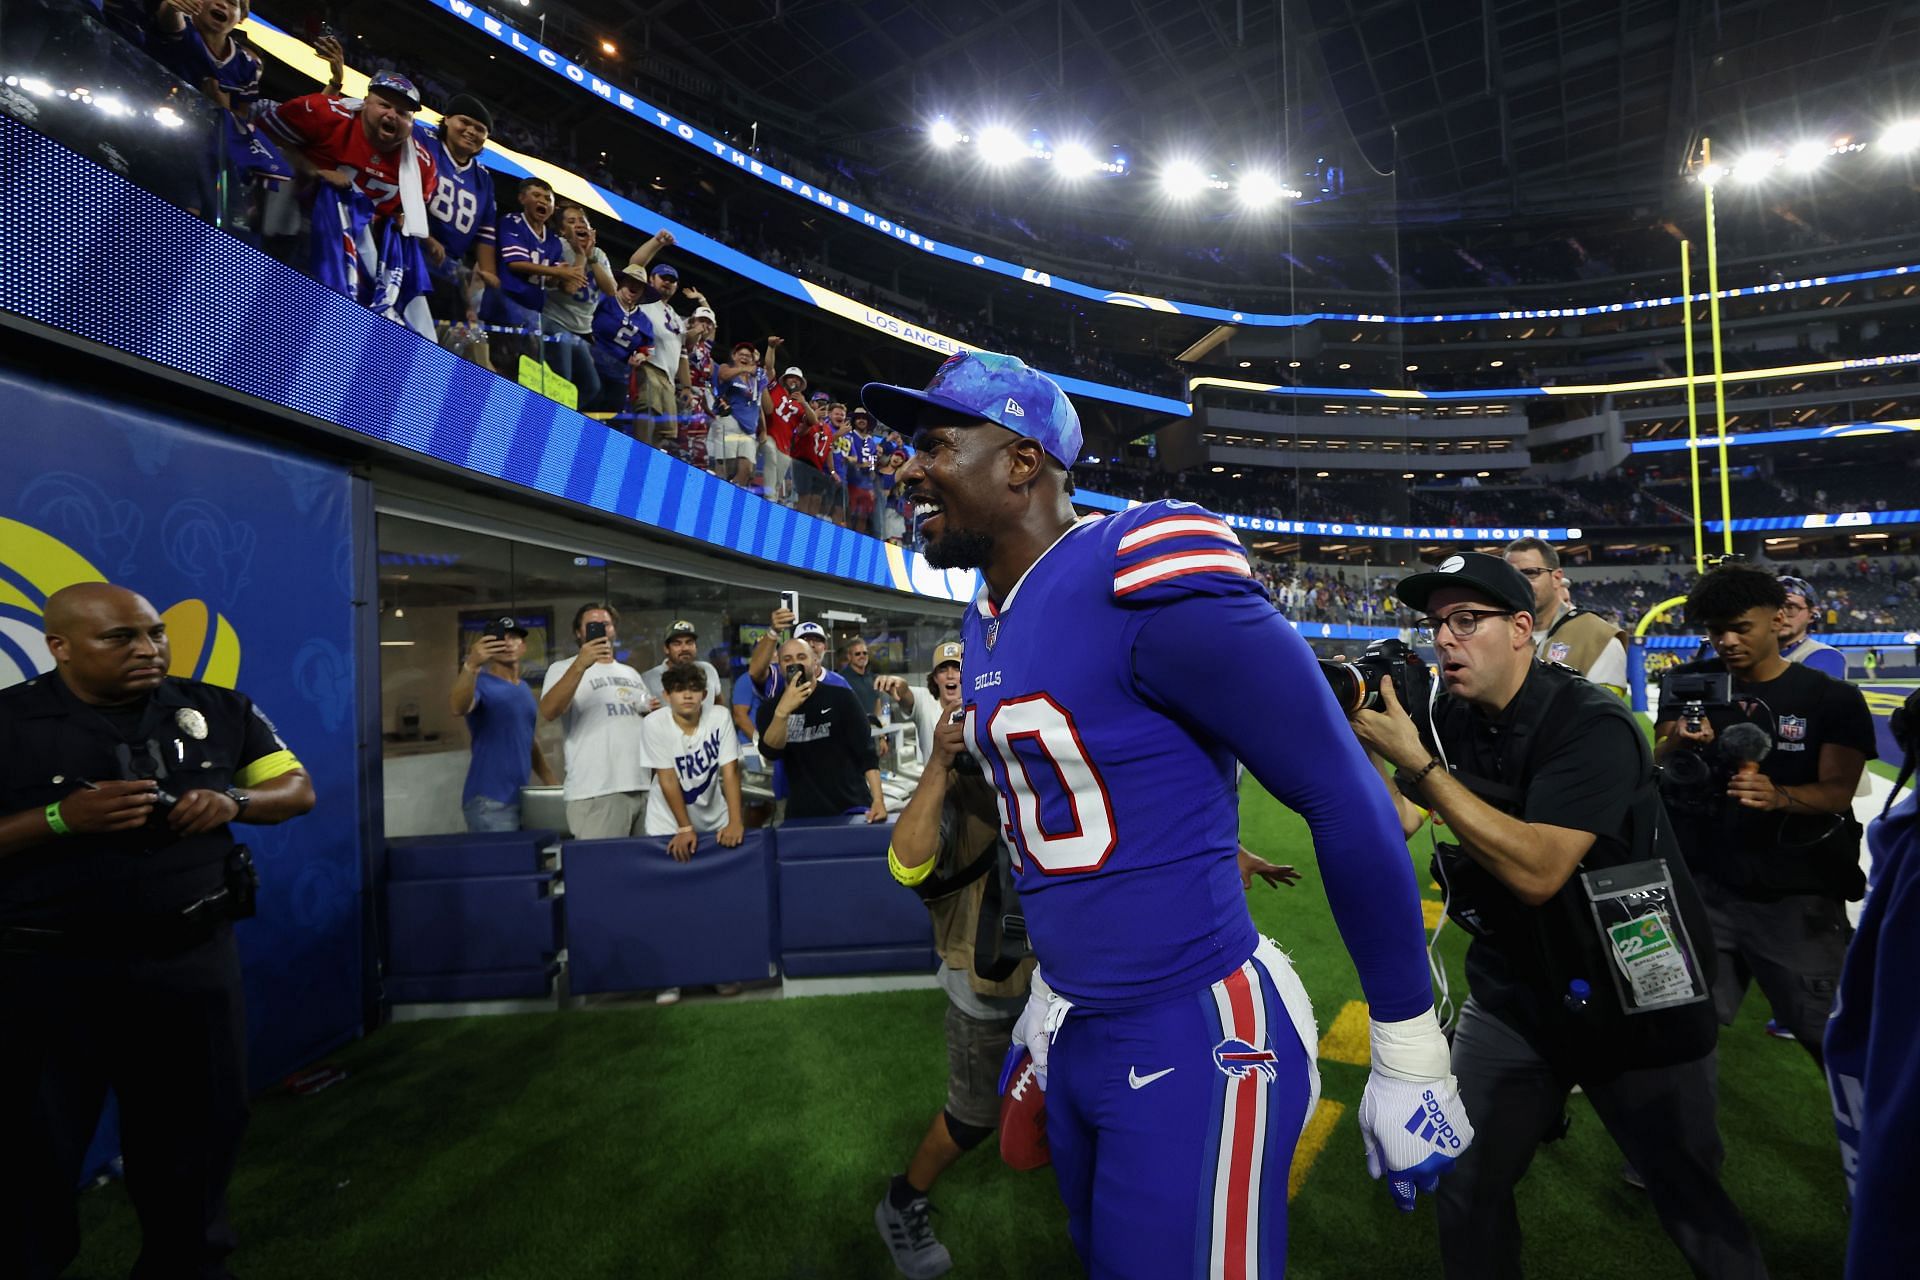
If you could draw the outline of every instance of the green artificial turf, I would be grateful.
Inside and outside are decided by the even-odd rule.
[[[486,1280],[617,1277],[843,1280],[894,1275],[872,1223],[872,1208],[944,1100],[943,994],[932,991],[439,1021],[388,1027],[335,1057],[350,1078],[310,1098],[276,1093],[260,1100],[232,1195],[245,1279]],[[1755,996],[1721,1042],[1721,1118],[1729,1190],[1755,1226],[1775,1278],[1837,1276],[1844,1247],[1843,1182],[1822,1080],[1800,1048],[1762,1035],[1766,1003]],[[1643,1197],[1619,1180],[1620,1159],[1583,1099],[1573,1098],[1571,1137],[1542,1150],[1520,1192],[1528,1271],[1536,1277],[1653,1280],[1688,1274]],[[1365,1068],[1323,1062],[1325,1096],[1347,1107],[1293,1205],[1288,1274],[1297,1278],[1438,1276],[1432,1206],[1403,1216],[1366,1174],[1355,1119]],[[987,1147],[963,1160],[935,1189],[935,1228],[957,1258],[954,1276],[1047,1280],[1079,1274],[1049,1172],[1013,1173]],[[1293,890],[1255,886],[1254,918],[1291,953],[1325,1030],[1359,988],[1321,893],[1302,824],[1249,781],[1242,826],[1254,851],[1301,867],[1307,878]],[[84,1254],[70,1275],[97,1280],[126,1275],[138,1241],[124,1191],[116,1183],[83,1197]],[[1442,935],[1456,997],[1464,991],[1457,929]]]

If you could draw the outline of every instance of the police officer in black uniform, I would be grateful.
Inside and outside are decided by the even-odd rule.
[[[58,1276],[79,1251],[76,1185],[109,1086],[119,1097],[127,1187],[143,1229],[135,1280],[224,1277],[233,1242],[224,1202],[247,1114],[241,975],[230,921],[251,913],[254,872],[228,823],[275,823],[307,813],[315,802],[310,780],[262,713],[241,693],[167,675],[170,656],[165,624],[146,599],[122,587],[89,582],[49,596],[43,618],[55,671],[0,692],[0,1043],[0,1276],[29,1280]]]
[[[1521,1243],[1515,1192],[1538,1146],[1559,1131],[1571,1086],[1581,1085],[1609,1133],[1639,1170],[1664,1227],[1697,1275],[1751,1279],[1767,1275],[1752,1232],[1718,1180],[1723,1153],[1715,1122],[1710,927],[1662,810],[1648,743],[1623,701],[1570,668],[1535,660],[1533,590],[1516,567],[1493,555],[1463,554],[1397,584],[1398,598],[1428,615],[1440,683],[1427,733],[1416,726],[1387,685],[1382,709],[1356,712],[1354,729],[1381,765],[1398,769],[1398,785],[1387,787],[1410,837],[1435,813],[1456,845],[1441,845],[1433,872],[1447,894],[1447,915],[1472,935],[1466,962],[1469,990],[1452,1043],[1452,1065],[1477,1138],[1436,1192],[1442,1263],[1448,1280],[1519,1277]]]
[[[1669,809],[1706,901],[1721,957],[1714,996],[1722,1023],[1731,1024],[1750,985],[1757,980],[1779,1020],[1817,1062],[1851,932],[1844,902],[1862,897],[1866,883],[1859,866],[1861,829],[1852,814],[1854,794],[1866,761],[1877,753],[1870,711],[1859,689],[1779,653],[1787,591],[1777,577],[1755,566],[1731,563],[1702,575],[1687,596],[1688,623],[1704,629],[1716,657],[1671,668],[1666,678],[1697,673],[1731,673],[1731,702],[1705,707],[1696,729],[1664,695],[1656,718],[1657,756],[1664,762]],[[1756,746],[1737,759],[1728,731],[1744,722],[1762,732],[1742,731]]]

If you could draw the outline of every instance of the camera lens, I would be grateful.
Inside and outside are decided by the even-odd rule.
[[[1370,697],[1366,677],[1356,664],[1322,659],[1318,664],[1343,713],[1350,715],[1369,705]]]

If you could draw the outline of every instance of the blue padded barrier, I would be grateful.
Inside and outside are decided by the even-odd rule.
[[[666,838],[571,841],[561,847],[566,888],[569,989],[575,995],[767,979],[772,972],[774,927],[772,914],[773,838],[768,831],[751,830],[738,848],[722,849],[712,834],[701,835],[691,861],[678,864],[666,853]]]
[[[780,955],[783,972],[793,977],[906,972],[929,973],[937,966],[928,914],[920,898],[893,879],[885,862],[892,824],[866,824],[862,818],[792,820],[778,828]]]
[[[557,872],[543,864],[542,849],[553,833],[523,831],[432,836],[389,841],[387,853],[387,998],[394,1003],[536,998],[550,994],[561,942],[559,900],[552,894]]]

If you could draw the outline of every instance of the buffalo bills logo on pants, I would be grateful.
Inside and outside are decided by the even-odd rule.
[[[1270,1082],[1276,1078],[1276,1055],[1271,1049],[1260,1049],[1245,1041],[1231,1037],[1221,1041],[1213,1050],[1213,1058],[1218,1068],[1229,1077],[1239,1079],[1254,1073],[1260,1075]]]

